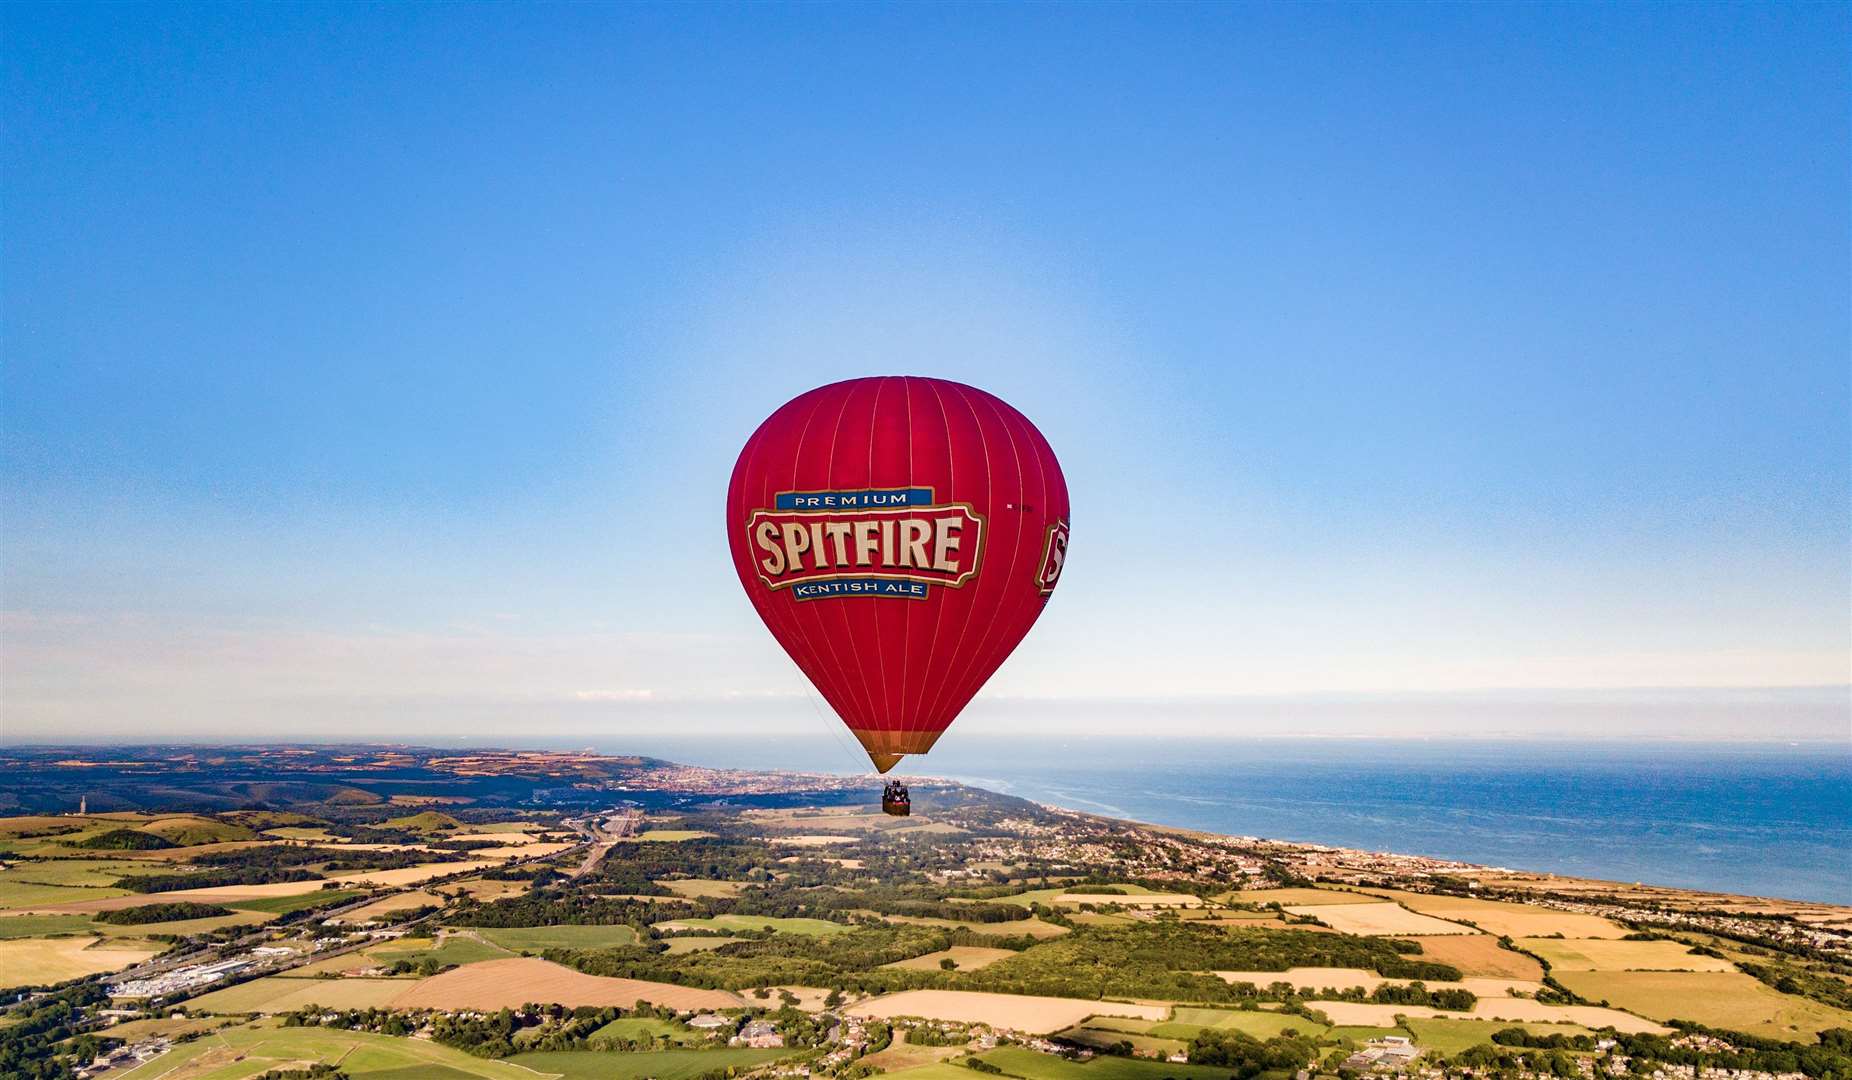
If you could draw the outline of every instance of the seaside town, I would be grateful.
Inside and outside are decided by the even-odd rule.
[[[5,751],[13,798],[35,811],[0,819],[0,950],[9,1011],[0,1027],[0,1075],[252,1080],[303,1072],[488,1077],[813,1077],[954,1080],[973,1071],[1023,1080],[1309,1080],[1351,1076],[1843,1080],[1852,1075],[1852,908],[1611,883],[1445,860],[1163,828],[1064,810],[928,778],[912,778],[914,813],[885,816],[836,777],[697,769],[640,758],[385,748],[268,747],[262,788],[251,786],[256,750]]]

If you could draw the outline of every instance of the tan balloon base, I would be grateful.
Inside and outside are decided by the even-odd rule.
[[[887,773],[907,754],[923,754],[928,752],[939,736],[938,732],[868,730],[850,729],[868,753],[878,773]]]

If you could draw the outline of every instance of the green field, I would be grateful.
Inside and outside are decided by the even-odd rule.
[[[1419,1046],[1451,1056],[1477,1045],[1490,1044],[1492,1033],[1512,1027],[1520,1027],[1537,1034],[1590,1035],[1594,1034],[1589,1028],[1571,1024],[1523,1023],[1486,1020],[1427,1019],[1408,1018],[1405,1025]]]
[[[97,923],[96,928],[107,936],[140,936],[145,937],[159,935],[190,936],[231,926],[259,924],[274,917],[269,912],[243,911],[228,915],[155,923],[128,925]]]
[[[316,888],[315,890],[288,896],[229,899],[222,902],[222,906],[241,910],[283,914],[305,909],[342,903],[356,898],[362,895],[360,891],[343,889],[327,890]],[[315,885],[313,881],[304,885]]]
[[[591,1039],[613,1039],[634,1040],[644,1036],[671,1038],[678,1042],[694,1043],[704,1039],[705,1035],[665,1020],[641,1017],[621,1017],[605,1025],[592,1034]]]
[[[0,909],[12,909],[60,904],[126,895],[126,890],[119,889],[39,884],[12,880],[0,880]]]
[[[1030,890],[1015,894],[993,898],[980,902],[1013,904],[1027,908],[1036,902],[1051,906],[1055,897],[1067,894],[1077,888],[1083,891],[1096,887],[1109,887],[1119,890],[1119,894],[1098,894],[1097,903],[1110,903],[1136,894],[1150,894],[1154,890],[1128,883],[1108,886],[1060,886]]]
[[[1147,1034],[1131,1033],[1100,1026],[1080,1025],[1057,1033],[1052,1037],[1098,1050],[1122,1042],[1129,1042],[1138,1053],[1146,1055],[1166,1055],[1187,1050],[1188,1042],[1178,1038],[1162,1038]]]
[[[897,1080],[964,1080],[977,1080],[988,1075],[958,1064],[947,1062],[942,1062],[891,1071],[882,1075]]]
[[[284,839],[324,841],[332,841],[337,839],[334,835],[319,827],[283,827],[266,830],[266,835]]]
[[[713,1070],[734,1067],[745,1069],[792,1054],[792,1050],[776,1049],[726,1048],[720,1049],[634,1053],[616,1053],[588,1051],[536,1052],[513,1055],[505,1061],[540,1073],[559,1074],[565,1080],[687,1080]],[[532,1072],[523,1074],[534,1080]]]
[[[1171,1022],[1154,1025],[1147,1032],[1152,1035],[1183,1039],[1190,1039],[1202,1028],[1236,1031],[1264,1040],[1291,1028],[1304,1035],[1322,1036],[1326,1030],[1325,1026],[1305,1017],[1268,1011],[1221,1010],[1178,1006],[1174,1011]]]
[[[696,830],[682,830],[652,829],[644,832],[632,839],[637,841],[650,842],[677,842],[700,838],[711,837],[713,833]]]
[[[204,845],[257,839],[257,833],[243,826],[200,816],[183,814],[120,823],[129,827],[161,836],[178,846]]]
[[[1603,1001],[1657,1021],[1681,1019],[1744,1033],[1785,1040],[1809,1040],[1818,1032],[1833,1027],[1852,1027],[1852,1013],[1801,997],[1783,994],[1748,975],[1732,972],[1657,972],[1567,971],[1555,975],[1565,986],[1591,1001]]]
[[[409,950],[381,948],[367,950],[368,955],[377,957],[384,963],[389,964],[402,960],[417,963],[430,958],[440,965],[464,965],[489,960],[504,959],[511,955],[509,951],[492,944],[452,933],[438,947]]]
[[[70,886],[112,886],[119,877],[129,874],[146,873],[162,868],[160,862],[72,858],[22,862],[0,871],[0,883],[15,882]]]
[[[537,1080],[532,1073],[501,1062],[476,1057],[432,1042],[315,1027],[281,1028],[267,1021],[224,1029],[204,1036],[121,1075],[122,1080],[150,1080],[170,1074],[214,1080],[248,1080],[269,1070],[316,1062],[339,1064],[342,1074],[372,1080],[469,1080]]]
[[[769,928],[777,932],[813,935],[826,935],[839,933],[849,929],[844,925],[819,919],[732,915],[721,915],[709,918],[679,918],[653,924],[660,932],[665,926],[675,926],[723,931],[757,930]]]
[[[472,931],[486,940],[507,950],[538,954],[549,948],[580,949],[610,948],[631,945],[637,942],[636,932],[631,927],[623,925],[560,925],[528,928],[480,928]]]
[[[89,934],[101,928],[88,917],[80,915],[23,915],[19,916],[0,917],[0,940],[57,936],[75,934]]]

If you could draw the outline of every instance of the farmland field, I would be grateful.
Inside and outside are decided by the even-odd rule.
[[[479,928],[472,931],[492,944],[511,951],[539,953],[549,948],[578,949],[610,948],[636,944],[636,931],[627,925],[557,925],[531,928]]]
[[[430,1042],[315,1027],[280,1028],[268,1023],[236,1026],[211,1033],[121,1075],[122,1080],[248,1080],[267,1071],[313,1063],[340,1064],[341,1072],[356,1079],[389,1073],[395,1080],[418,1077],[428,1080],[537,1080],[533,1073],[502,1062],[484,1059]]]
[[[885,915],[883,920],[894,923],[940,926],[947,928],[963,928],[977,934],[989,936],[1015,936],[1024,935],[1040,939],[1057,937],[1070,932],[1067,927],[1046,922],[1036,918],[998,923],[968,922],[940,918],[897,915]]]
[[[408,947],[407,942],[425,942],[430,939],[400,939],[389,948],[382,947],[368,951],[388,963],[404,960],[415,964],[428,959],[440,965],[464,965],[510,957],[509,951],[464,933],[450,932],[436,946],[422,949]]]
[[[270,913],[255,911],[236,911],[231,914],[165,922],[128,925],[97,923],[96,929],[108,936],[142,936],[165,935],[189,936],[223,928],[228,926],[253,925],[265,922],[273,917]]]
[[[1224,1010],[1178,1006],[1170,1021],[1149,1028],[1149,1034],[1187,1039],[1203,1028],[1238,1031],[1263,1040],[1276,1036],[1287,1030],[1294,1030],[1302,1034],[1321,1034],[1325,1029],[1323,1025],[1302,1016],[1266,1011]]]
[[[889,1072],[933,1064],[965,1053],[965,1046],[932,1046],[911,1044],[897,1039],[886,1048],[858,1060]]]
[[[714,834],[704,831],[692,830],[650,829],[633,838],[638,841],[651,842],[678,842],[712,836]]]
[[[915,990],[870,999],[848,1008],[850,1014],[886,1018],[905,1016],[963,1022],[983,1022],[1023,1031],[1045,1034],[1075,1025],[1093,1015],[1117,1015],[1153,1020],[1165,1020],[1169,1010],[1164,1006],[969,991]]]
[[[1550,910],[1518,904],[1458,897],[1404,892],[1392,890],[1372,890],[1402,903],[1412,910],[1445,919],[1468,920],[1489,934],[1514,937],[1543,937],[1559,934],[1568,938],[1623,938],[1629,931],[1610,920],[1596,916]]]
[[[353,899],[361,894],[357,891],[341,889],[325,890],[319,888],[314,891],[279,896],[259,897],[229,897],[221,902],[226,906],[242,910],[281,914],[311,908],[337,905]],[[207,899],[203,896],[196,897],[189,895],[188,899]]]
[[[621,1054],[590,1051],[537,1052],[518,1054],[506,1059],[509,1064],[520,1067],[519,1075],[529,1080],[537,1080],[536,1073],[558,1075],[564,1080],[689,1080],[712,1071],[733,1068],[745,1069],[790,1055],[795,1051],[780,1049],[755,1049],[742,1047]]]
[[[1018,955],[1013,950],[966,946],[955,946],[948,949],[884,965],[889,968],[921,970],[940,970],[942,960],[951,958],[956,964],[958,970],[976,970],[995,962]]]
[[[742,939],[728,936],[682,936],[663,939],[666,954],[671,955],[715,949]]]
[[[1397,1017],[1494,1020],[1514,1022],[1574,1023],[1592,1027],[1612,1026],[1623,1032],[1664,1032],[1664,1027],[1638,1016],[1615,1008],[1569,1005],[1549,1005],[1522,998],[1481,998],[1469,1013],[1443,1011],[1428,1006],[1379,1004],[1342,1001],[1319,1001],[1315,1006],[1337,1025],[1394,1026]]]
[[[1378,903],[1381,898],[1370,895],[1333,889],[1301,888],[1281,888],[1260,890],[1238,890],[1216,897],[1225,903],[1278,904],[1282,906]]]
[[[1008,1074],[1031,1080],[1228,1080],[1229,1072],[1227,1068],[1175,1064],[1147,1059],[1100,1056],[1084,1064],[1056,1056],[1016,1047],[1002,1047],[979,1056],[986,1062],[997,1066]]]
[[[487,961],[448,971],[415,984],[392,1002],[395,1007],[492,1010],[531,1003],[630,1007],[641,1001],[677,1009],[712,1009],[740,1007],[740,998],[728,992],[683,987],[670,984],[587,975],[537,958],[522,957]]]
[[[1417,936],[1410,938],[1422,946],[1421,957],[1453,966],[1469,977],[1500,977],[1531,981],[1541,980],[1545,972],[1534,957],[1501,947],[1496,939],[1483,935],[1449,935],[1445,936]]]
[[[642,1036],[659,1037],[683,1037],[689,1040],[701,1038],[697,1033],[665,1020],[646,1017],[620,1017],[609,1022],[592,1034],[591,1039],[616,1039],[635,1040]]]
[[[1852,1013],[1794,995],[1784,995],[1750,976],[1733,972],[1659,972],[1563,971],[1556,977],[1567,987],[1589,1000],[1608,1000],[1612,1005],[1659,1020],[1681,1019],[1766,1037],[1787,1039],[1810,1038],[1819,1031],[1834,1027],[1852,1027]]]
[[[0,909],[9,910],[37,909],[79,901],[127,896],[125,889],[39,884],[13,880],[0,881]]]
[[[1216,975],[1232,983],[1249,983],[1263,988],[1277,982],[1286,982],[1301,990],[1329,988],[1340,990],[1359,986],[1368,991],[1386,983],[1402,983],[1408,980],[1388,979],[1373,971],[1351,968],[1300,967],[1281,971],[1215,971]]]
[[[666,880],[655,882],[679,896],[693,898],[730,897],[738,895],[746,886],[745,882],[690,878]]]
[[[1358,904],[1291,905],[1285,908],[1289,913],[1312,916],[1340,932],[1361,935],[1469,935],[1479,933],[1472,928],[1414,912],[1393,903]]]
[[[406,981],[386,979],[310,979],[269,976],[218,990],[188,1001],[189,1007],[196,1011],[225,1014],[289,1012],[312,1004],[333,1008],[361,1008],[384,1007],[410,986]]]
[[[19,915],[0,917],[0,940],[37,937],[46,937],[75,934],[88,935],[101,927],[87,917],[80,915]]]
[[[0,870],[0,883],[15,882],[54,885],[104,887],[112,886],[117,879],[128,874],[145,873],[149,870],[147,863],[122,860],[68,858],[21,862]]]
[[[1490,1043],[1492,1034],[1514,1025],[1504,1021],[1411,1018],[1405,1024],[1420,1046],[1451,1056],[1477,1045]],[[1531,1023],[1519,1025],[1536,1034],[1593,1035],[1593,1031],[1580,1025]]]
[[[1625,940],[1529,938],[1516,942],[1522,947],[1543,957],[1556,972],[1586,971],[1698,971],[1726,972],[1737,970],[1728,960],[1691,953],[1688,945],[1675,941],[1629,941]]]
[[[1059,886],[1034,889],[981,901],[988,903],[1007,903],[1025,907],[1038,903],[1051,905],[1057,902],[1070,903],[1088,902],[1093,903],[1133,903],[1135,897],[1145,895],[1156,895],[1153,890],[1135,884],[1114,884],[1097,887],[1116,889],[1115,893],[1072,892],[1072,886]],[[1191,895],[1191,901],[1198,899]]]
[[[425,906],[441,906],[444,902],[442,897],[420,891],[413,891],[391,895],[339,916],[336,921],[346,924],[356,924]]]
[[[160,947],[145,947],[128,943],[114,944],[84,937],[0,939],[0,987],[32,986],[55,983],[85,975],[121,970],[155,955]]]
[[[1186,1050],[1188,1043],[1182,1039],[1160,1037],[1147,1034],[1122,1032],[1103,1027],[1082,1025],[1062,1030],[1055,1035],[1059,1039],[1097,1050],[1103,1049],[1122,1042],[1129,1043],[1137,1053],[1148,1055],[1168,1055]]]
[[[771,929],[778,932],[811,935],[826,935],[839,933],[848,929],[845,925],[819,919],[740,915],[722,915],[709,918],[679,918],[653,924],[655,929],[672,934],[677,928],[728,931]]]

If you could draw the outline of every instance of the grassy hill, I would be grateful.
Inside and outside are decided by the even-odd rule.
[[[433,811],[425,811],[420,813],[389,819],[382,824],[387,827],[426,833],[432,833],[453,831],[461,827],[461,823],[449,815]]]

